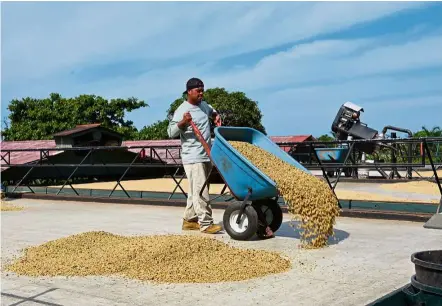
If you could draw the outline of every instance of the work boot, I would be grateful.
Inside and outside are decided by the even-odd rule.
[[[199,230],[200,228],[200,226],[197,221],[196,223],[195,221],[191,222],[183,219],[182,231],[183,230]]]
[[[214,234],[222,230],[222,227],[219,225],[211,224],[209,227],[202,231],[202,233],[210,234]]]

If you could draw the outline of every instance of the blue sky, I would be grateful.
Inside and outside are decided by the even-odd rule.
[[[347,101],[363,106],[365,110],[362,120],[371,127],[381,130],[385,125],[394,125],[415,130],[442,124],[442,3],[432,2],[160,2],[3,2],[1,8],[1,78],[2,118],[7,115],[7,103],[14,98],[30,97],[44,98],[54,91],[68,97],[86,93],[101,95],[107,98],[134,96],[147,102],[150,107],[128,114],[138,128],[164,118],[169,104],[181,95],[188,78],[196,76],[202,78],[207,87],[223,87],[230,91],[241,90],[258,102],[264,116],[263,122],[270,135],[321,134],[329,132],[331,124],[341,104]]]

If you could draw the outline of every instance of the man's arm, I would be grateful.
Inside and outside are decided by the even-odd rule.
[[[216,126],[221,126],[221,118],[216,110],[211,105],[207,103],[209,110],[210,114],[209,114],[212,118]]]
[[[170,122],[168,128],[168,134],[170,138],[175,138],[179,136],[182,131],[186,128],[192,119],[190,113],[186,112],[183,116],[181,120],[177,119],[179,118],[179,114],[175,114],[173,118]]]
[[[213,117],[217,114],[217,112],[211,105],[207,103],[207,104],[209,111],[209,115]]]
[[[171,119],[169,123],[167,133],[168,131],[168,136],[171,138],[177,138],[181,132],[180,128],[178,127],[178,123],[180,119],[181,119],[179,115],[180,113],[179,109],[177,109],[174,114],[172,119]]]

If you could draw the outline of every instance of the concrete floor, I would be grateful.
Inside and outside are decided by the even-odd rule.
[[[298,249],[299,236],[285,221],[275,239],[261,241],[256,240],[245,242],[232,241],[227,234],[217,235],[218,239],[228,241],[236,246],[277,250],[289,256],[293,262],[293,269],[286,273],[235,283],[157,285],[122,279],[106,277],[70,278],[35,278],[21,277],[2,271],[1,290],[1,305],[154,305],[223,305],[325,305],[364,305],[408,283],[415,270],[409,258],[417,250],[442,249],[442,230],[423,229],[422,223],[340,218],[335,227],[338,240],[326,249],[307,251]],[[180,233],[182,208],[176,208],[107,204],[30,200],[14,200],[27,208],[22,212],[1,212],[1,247],[2,261],[19,254],[22,248],[77,233],[94,230],[102,230],[120,234],[147,234]],[[221,221],[223,210],[214,210],[215,221]]]

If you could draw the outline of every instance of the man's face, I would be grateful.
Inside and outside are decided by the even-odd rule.
[[[200,102],[201,102],[203,98],[204,88],[202,87],[198,88],[195,88],[191,90],[188,91],[188,95],[191,101]]]

